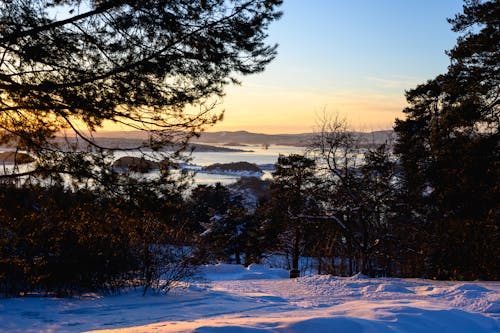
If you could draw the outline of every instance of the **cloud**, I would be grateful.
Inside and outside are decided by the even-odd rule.
[[[387,89],[400,89],[405,90],[414,87],[423,81],[421,78],[413,77],[395,76],[387,78],[369,76],[364,79],[376,84],[376,87]]]

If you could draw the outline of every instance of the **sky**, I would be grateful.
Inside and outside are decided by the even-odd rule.
[[[208,130],[213,131],[229,131],[244,130],[261,133],[300,133],[313,131],[323,113],[335,115],[345,118],[354,130],[367,131],[391,129],[396,117],[403,118],[402,110],[406,104],[403,92],[445,71],[449,63],[445,51],[455,46],[457,35],[450,30],[451,26],[446,20],[462,10],[463,1],[456,0],[285,0],[282,7],[283,15],[280,20],[272,23],[269,30],[269,43],[279,43],[278,55],[263,73],[242,77],[240,86],[229,86],[218,108],[225,111],[224,120]]]

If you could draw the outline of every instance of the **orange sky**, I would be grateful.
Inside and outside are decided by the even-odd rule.
[[[392,128],[396,117],[404,117],[401,111],[406,105],[404,92],[446,71],[449,61],[444,51],[453,48],[457,35],[451,31],[446,19],[461,11],[462,0],[437,1],[433,0],[406,1],[398,0],[316,0],[312,2],[297,0],[287,0],[283,6],[283,17],[271,25],[269,32],[269,43],[279,43],[278,56],[262,73],[240,78],[242,85],[227,87],[225,96],[217,108],[226,110],[224,120],[207,131],[231,131],[244,130],[263,133],[297,133],[313,131],[319,115],[324,113],[337,114],[346,119],[353,130],[368,131]],[[115,126],[106,126],[106,129],[117,130]]]
[[[225,109],[225,120],[208,130],[245,130],[264,133],[296,133],[313,131],[319,115],[325,112],[339,115],[347,120],[355,130],[368,131],[392,128],[396,117],[404,117],[401,111],[406,105],[404,92],[445,71],[449,61],[444,51],[453,47],[457,36],[451,31],[446,19],[461,11],[462,0],[437,1],[433,0],[406,1],[396,0],[357,0],[353,1],[335,0],[317,0],[313,2],[290,0],[284,2],[282,19],[274,23],[269,32],[269,41],[279,43],[278,55],[263,73],[241,78],[242,86],[230,86],[220,108]]]
[[[406,104],[403,94],[383,94],[367,91],[314,91],[272,88],[264,86],[248,87],[244,85],[237,87],[231,87],[219,108],[225,110],[224,120],[207,131],[229,131],[244,130],[261,133],[297,133],[312,132],[324,112],[339,115],[347,120],[354,130],[365,131],[388,129],[392,128],[395,118],[403,116],[401,111]]]

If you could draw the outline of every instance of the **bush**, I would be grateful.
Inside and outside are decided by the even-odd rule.
[[[124,197],[107,197],[97,192],[81,190],[73,192],[58,186],[48,187],[26,187],[18,188],[5,186],[0,188],[0,290],[4,296],[16,296],[31,292],[41,292],[64,296],[89,291],[115,292],[133,282],[153,287],[161,275],[169,272],[160,269],[161,265],[168,267],[183,261],[182,256],[174,256],[144,249],[164,248],[171,241],[177,241],[174,231],[167,223],[171,217],[161,204],[155,203],[156,209],[151,220],[147,220],[145,210],[151,215],[150,207],[142,208]]]

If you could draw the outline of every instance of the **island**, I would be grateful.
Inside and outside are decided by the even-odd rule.
[[[141,173],[147,173],[159,168],[160,164],[157,162],[146,159],[142,157],[125,156],[116,160],[112,165],[113,168],[122,171],[129,171]]]
[[[260,177],[263,175],[263,171],[255,164],[247,162],[233,162],[231,163],[217,163],[207,166],[201,168],[200,172],[216,174],[230,175],[243,176]]]

